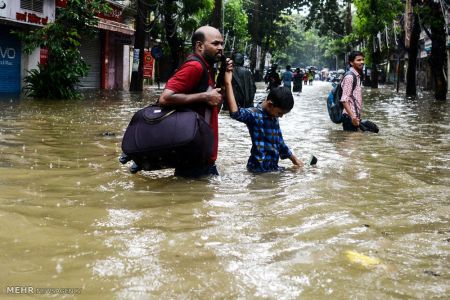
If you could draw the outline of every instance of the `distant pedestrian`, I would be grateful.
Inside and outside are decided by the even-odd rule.
[[[309,70],[308,73],[308,79],[309,85],[312,85],[314,79],[314,75],[315,75],[313,71],[311,70]]]
[[[294,73],[293,80],[293,92],[296,92],[301,93],[302,91],[303,75],[304,75],[300,68],[296,68]]]
[[[281,82],[280,76],[279,75],[277,71],[278,66],[277,64],[273,64],[267,73],[264,79],[266,84],[268,84],[267,89],[267,90],[271,91],[270,90],[279,86],[280,86]]]
[[[292,87],[293,73],[291,70],[291,66],[289,65],[287,65],[286,68],[281,77],[282,83],[283,81],[283,86],[289,88],[290,91]]]
[[[304,85],[308,85],[308,72],[305,72],[303,76],[303,81]]]
[[[256,86],[251,71],[243,66],[244,64],[244,56],[238,52],[233,55],[233,61],[234,65],[232,82],[233,90],[238,106],[245,108],[253,106],[254,97],[256,90]],[[228,105],[225,100],[222,107],[226,110],[228,110]]]

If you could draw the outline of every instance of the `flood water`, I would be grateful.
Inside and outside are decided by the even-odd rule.
[[[289,159],[279,164],[288,168],[284,173],[252,175],[245,168],[251,144],[245,125],[230,119],[226,112],[220,115],[219,177],[191,180],[174,177],[173,170],[132,174],[118,162],[122,135],[133,113],[154,98],[127,94],[92,95],[83,101],[46,101],[3,99],[0,103],[0,299],[28,299],[52,297],[70,299],[317,299],[444,299],[450,295],[450,103],[434,101],[427,93],[415,100],[408,100],[388,88],[376,90],[365,88],[363,116],[379,124],[380,134],[343,132],[340,125],[332,124],[326,112],[325,98],[330,87],[329,83],[315,82],[313,86],[305,86],[301,95],[295,96],[295,108],[280,121],[286,143],[297,156],[306,162],[312,153],[318,158],[318,165],[297,170],[291,169]],[[77,295],[17,295],[11,293],[11,286],[42,288],[79,288]]]

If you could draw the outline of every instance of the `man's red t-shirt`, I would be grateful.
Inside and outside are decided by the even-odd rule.
[[[202,78],[203,68],[200,62],[192,60],[185,63],[180,67],[174,75],[170,78],[166,84],[165,89],[169,89],[175,93],[188,94],[194,93]],[[214,135],[214,145],[212,154],[209,162],[213,165],[217,158],[218,148],[218,114],[219,110],[217,106],[211,108],[211,114],[210,127],[212,128]],[[208,70],[208,83],[213,89],[215,85],[213,77],[213,72],[211,67],[202,57],[198,56],[203,61]],[[204,116],[204,110],[200,111],[196,108],[195,110]]]

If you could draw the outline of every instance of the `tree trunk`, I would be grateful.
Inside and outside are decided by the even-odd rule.
[[[145,21],[143,18],[147,16],[148,11],[147,6],[140,1],[138,1],[137,5],[136,24],[136,28],[134,50],[139,49],[139,65],[137,71],[132,71],[131,79],[130,84],[130,91],[143,91],[143,67],[144,57],[145,35]]]
[[[345,28],[345,35],[350,35],[352,31],[352,15],[351,8],[352,0],[348,0],[347,3],[346,13]]]
[[[265,67],[265,61],[266,55],[269,51],[270,40],[270,36],[268,34],[265,38],[265,41],[263,46],[261,50],[261,54],[260,69],[261,71],[259,75],[260,77],[256,79],[255,77],[255,81],[261,81],[263,80],[262,76],[263,78]]]
[[[380,51],[378,49],[372,53],[372,63],[370,77],[370,84],[371,88],[373,88],[377,89],[378,87],[378,71],[377,66],[379,62]],[[372,50],[373,48],[374,38],[373,40],[372,38]]]
[[[216,28],[222,31],[222,0],[214,0],[215,4],[212,16],[211,22],[211,26]],[[222,32],[223,35],[226,33]]]
[[[172,75],[179,66],[180,59],[183,55],[182,43],[180,39],[177,34],[177,25],[176,21],[173,17],[177,12],[176,1],[172,0],[165,0],[163,9],[164,13],[163,12],[164,20],[164,26],[166,37],[167,42],[170,50],[171,60],[171,67],[170,72]]]
[[[413,22],[412,27],[410,41],[410,46],[408,50],[408,65],[406,79],[406,97],[416,97],[416,70],[418,51],[420,32],[421,31],[419,22],[417,14],[414,14],[411,21]]]
[[[434,73],[435,92],[435,96],[436,100],[446,101],[447,92],[447,84],[444,71],[446,67],[447,58],[446,53],[446,33],[439,1],[437,4],[433,2],[430,4],[433,12],[435,22],[431,23],[432,46],[430,58],[430,62],[433,75]]]
[[[375,44],[375,40],[376,39],[372,38],[372,47],[373,51],[372,56],[371,79],[371,87],[374,88],[378,88],[378,73],[377,66],[379,62],[380,51],[379,51],[377,46]],[[371,8],[373,15],[374,18],[377,18],[376,13],[377,9],[377,5],[376,0],[371,0]],[[376,36],[378,32],[373,32],[373,37],[375,37]]]
[[[257,80],[257,76],[256,65],[257,61],[256,60],[257,49],[257,45],[261,45],[261,41],[259,31],[259,16],[261,7],[260,2],[262,0],[255,0],[253,3],[253,10],[252,15],[251,22],[249,22],[251,38],[251,51],[250,68],[253,73],[255,77],[255,80]]]

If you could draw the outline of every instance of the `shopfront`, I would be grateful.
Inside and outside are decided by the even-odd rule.
[[[20,93],[21,87],[21,44],[19,40],[10,33],[10,27],[2,27],[0,31],[0,93]]]
[[[36,68],[39,61],[41,49],[37,48],[30,54],[22,53],[22,48],[20,40],[11,31],[24,32],[39,27],[44,26],[50,22],[53,22],[55,17],[55,0],[42,0],[38,1],[24,0],[0,0],[0,94],[11,93],[20,93],[23,79],[29,70]]]

